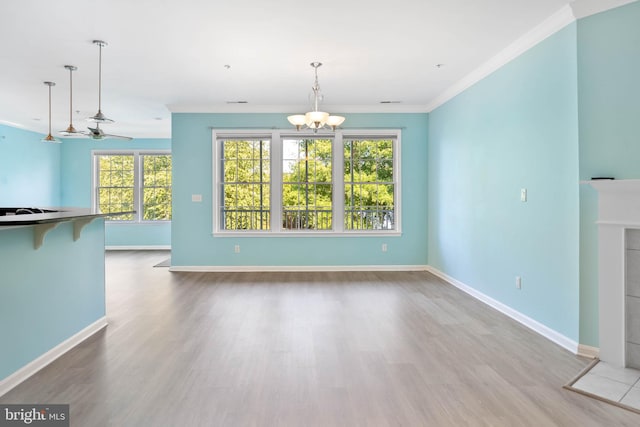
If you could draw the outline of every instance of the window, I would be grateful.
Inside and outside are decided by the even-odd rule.
[[[344,147],[345,221],[345,230],[394,230],[394,204],[395,196],[393,153],[393,140],[388,138],[382,139],[345,139]]]
[[[171,155],[167,154],[147,154],[139,156],[143,166],[142,183],[142,198],[143,202],[141,208],[143,221],[153,221],[170,220],[172,215],[171,194],[171,190],[172,181],[171,174]]]
[[[332,203],[333,197],[332,174],[332,139],[326,139],[300,138],[302,139],[285,138],[282,142],[283,146],[282,193],[282,216],[283,230],[332,230]]]
[[[137,213],[133,214],[105,217],[110,221],[133,222],[166,221],[171,219],[171,154],[162,152],[138,152],[124,151],[122,152],[94,152],[94,206],[99,212],[108,214],[113,212],[132,211]]]
[[[98,211],[102,213],[122,212],[135,210],[134,195],[135,190],[134,181],[134,160],[132,155],[101,155],[97,156],[98,178],[97,196],[96,198]],[[123,216],[105,217],[109,220],[116,220],[129,221],[134,219],[134,214],[121,215]]]
[[[344,131],[311,133],[274,130],[270,131],[217,131],[213,131],[214,174],[213,197],[214,229],[215,235],[330,235],[355,235],[400,234],[399,131]]]
[[[270,142],[267,138],[244,139],[220,139],[221,160],[220,169],[222,174],[221,185],[221,201],[220,230],[270,230]]]

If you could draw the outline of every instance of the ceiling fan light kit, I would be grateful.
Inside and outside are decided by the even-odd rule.
[[[94,128],[88,127],[89,132],[85,134],[92,139],[97,140],[101,140],[109,138],[127,140],[132,140],[133,138],[126,136],[107,134],[99,127],[100,123],[96,123],[96,127]]]
[[[288,116],[287,118],[290,123],[296,127],[296,130],[300,130],[304,128],[312,129],[314,133],[326,126],[330,127],[334,131],[345,121],[345,117],[342,116],[332,115],[326,112],[319,111],[320,93],[317,70],[323,64],[319,62],[313,62],[309,65],[314,68],[315,77],[314,84],[312,87],[313,95],[313,110],[304,114],[297,114]]]

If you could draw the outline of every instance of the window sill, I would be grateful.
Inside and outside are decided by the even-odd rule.
[[[104,222],[109,225],[116,224],[122,224],[131,225],[135,224],[140,225],[149,225],[170,224],[172,220],[145,221],[125,220],[119,220],[121,221],[116,220],[114,221],[112,220],[108,220]]]
[[[363,237],[398,237],[402,235],[401,231],[392,230],[392,231],[350,232],[312,231],[304,232],[275,232],[267,231],[261,232],[255,231],[243,232],[231,231],[227,232],[221,231],[212,232],[213,238],[242,237],[279,238],[301,238],[318,237],[322,238]]]

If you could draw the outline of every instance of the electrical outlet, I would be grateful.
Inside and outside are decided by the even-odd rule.
[[[382,252],[387,252],[387,244],[385,243],[383,243],[381,247]]]
[[[516,289],[520,290],[522,287],[522,280],[520,276],[516,276]]]
[[[240,253],[240,245],[236,244],[234,247],[234,253]]]

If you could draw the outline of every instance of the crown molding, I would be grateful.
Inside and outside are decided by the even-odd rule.
[[[233,104],[189,105],[173,104],[169,104],[167,107],[171,113],[269,113],[292,114],[296,112],[301,113],[309,111],[309,105],[267,105]],[[427,105],[399,104],[374,104],[372,105],[323,105],[321,109],[335,114],[342,113],[425,113],[429,112]]]
[[[428,106],[428,113],[434,110],[494,72],[542,41],[576,20],[571,7],[566,5],[541,23],[526,33],[479,67],[450,87],[437,97]]]
[[[504,49],[447,89],[429,103],[424,105],[387,104],[359,105],[324,105],[323,110],[338,113],[427,113],[434,110],[483,79],[547,38],[578,19],[610,9],[634,2],[639,0],[570,0],[570,2],[509,45]],[[190,105],[170,104],[166,106],[171,113],[278,113],[282,114],[305,111],[309,109],[308,105],[268,105],[234,104]]]
[[[571,4],[574,16],[579,19],[611,9],[619,7],[636,1],[638,0],[574,0]]]

